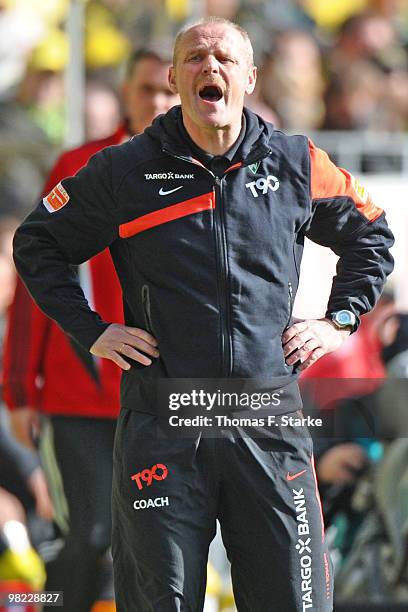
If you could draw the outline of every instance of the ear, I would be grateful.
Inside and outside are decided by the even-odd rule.
[[[174,94],[178,94],[178,89],[176,83],[175,68],[174,66],[170,66],[169,70],[168,79],[170,89]]]
[[[128,96],[129,92],[129,83],[127,79],[123,81],[120,86],[120,94],[122,97],[122,98],[126,100]]]
[[[122,82],[122,83],[120,87],[120,93],[123,104],[126,113],[129,111],[130,100],[129,99],[130,85],[128,80],[127,79]]]
[[[257,69],[255,66],[250,69],[248,76],[248,80],[247,85],[245,92],[245,93],[249,95],[252,94],[255,88],[257,76]]]

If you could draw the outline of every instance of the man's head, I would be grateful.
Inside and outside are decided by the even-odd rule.
[[[169,58],[160,55],[152,50],[143,49],[134,53],[128,63],[126,77],[122,87],[122,94],[124,102],[126,115],[128,119],[131,133],[135,134],[141,132],[150,125],[156,116],[167,111],[173,106],[179,103],[179,97],[170,90],[168,82],[168,73],[171,62]]]
[[[202,20],[180,32],[175,41],[173,63],[169,75],[170,86],[173,92],[180,95],[183,112],[183,119],[187,129],[226,129],[235,124],[240,125],[245,94],[253,93],[256,80],[256,69],[253,64],[253,53],[248,34],[236,24],[222,18],[210,17]]]

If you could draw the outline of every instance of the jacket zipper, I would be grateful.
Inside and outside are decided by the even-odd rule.
[[[286,324],[285,329],[289,327],[292,318],[293,306],[293,289],[291,281],[289,281],[288,284],[288,319]]]
[[[221,300],[221,309],[220,307],[221,319],[222,363],[221,376],[227,377],[231,376],[233,364],[232,359],[232,337],[230,315],[230,295],[228,285],[229,272],[227,254],[227,247],[225,229],[225,211],[222,194],[222,178],[216,177],[215,181],[216,187],[216,205],[214,213],[217,253],[216,252],[218,265],[217,268],[220,272],[218,276],[219,284],[219,292]]]
[[[149,286],[145,284],[142,286],[141,295],[146,331],[153,335],[153,329],[151,313],[150,295]]]
[[[228,287],[228,278],[229,272],[228,267],[226,237],[225,232],[225,213],[222,196],[222,179],[216,176],[207,168],[201,164],[197,164],[189,159],[175,154],[164,148],[163,151],[172,156],[185,162],[201,167],[212,176],[215,182],[215,187],[216,203],[214,211],[214,222],[216,242],[217,276],[217,280],[220,303],[221,341],[221,377],[229,377],[232,373],[232,336],[230,318],[230,303]]]

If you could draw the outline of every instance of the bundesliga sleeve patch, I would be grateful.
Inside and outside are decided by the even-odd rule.
[[[43,198],[43,203],[47,210],[51,213],[55,212],[65,206],[68,202],[70,198],[60,181],[47,196]]]
[[[358,195],[363,203],[366,204],[370,197],[369,193],[367,191],[363,185],[352,175],[351,174],[351,178],[352,186],[354,190]]]

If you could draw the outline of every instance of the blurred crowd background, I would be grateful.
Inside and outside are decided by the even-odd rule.
[[[258,88],[248,104],[285,130],[311,133],[316,130],[393,132],[399,134],[408,128],[408,3],[403,0],[85,0],[84,49],[86,68],[86,139],[102,138],[113,132],[121,112],[117,90],[123,64],[132,49],[148,44],[171,50],[174,35],[186,20],[208,14],[216,14],[236,20],[248,30],[254,45],[259,74]],[[70,0],[0,0],[0,211],[19,215],[30,209],[43,183],[44,174],[56,154],[66,143],[73,144],[67,131],[67,93],[64,79],[70,57],[70,42],[65,30],[70,7]],[[363,171],[399,170],[398,160],[380,154],[382,141],[377,141],[375,159],[364,159]]]
[[[206,15],[218,15],[236,21],[249,32],[254,48],[259,77],[255,94],[247,102],[248,106],[285,131],[306,133],[330,153],[334,161],[354,172],[396,178],[402,186],[408,170],[408,0],[0,0],[0,335],[2,339],[5,315],[14,292],[15,278],[11,255],[11,239],[16,226],[37,202],[48,172],[61,151],[87,140],[106,138],[115,131],[123,115],[119,91],[126,61],[134,49],[147,46],[170,56],[175,35],[185,22]],[[79,51],[71,46],[82,37],[73,38],[67,26],[75,6],[83,11],[83,56],[85,64],[83,137],[73,132],[69,106],[77,92],[68,91],[67,78],[74,53]],[[403,219],[408,228],[407,215],[401,212],[406,202],[400,201],[394,218]],[[368,455],[354,457],[356,472],[360,473]],[[387,376],[387,370],[376,368],[371,377]],[[342,485],[354,480],[354,476],[330,482]],[[323,376],[341,377],[334,367]],[[377,343],[374,351],[380,361],[382,347]],[[354,436],[349,433],[341,443],[348,444]],[[398,376],[408,376],[408,371],[398,370]],[[382,318],[375,328],[375,335],[382,326]],[[408,349],[408,335],[401,347]],[[400,289],[394,282],[393,290],[397,295]],[[404,199],[404,188],[398,188],[398,192]],[[363,388],[364,395],[373,389]],[[314,261],[322,263],[319,254]]]
[[[316,130],[353,131],[393,132],[397,137],[408,128],[408,3],[403,0],[159,0],[84,0],[84,53],[86,66],[85,139],[103,138],[113,132],[121,112],[117,91],[123,65],[131,50],[146,44],[170,49],[175,34],[185,21],[206,14],[216,14],[236,20],[248,30],[254,45],[259,74],[258,88],[247,104],[284,129],[311,134]],[[65,76],[70,59],[70,43],[65,28],[70,8],[70,0],[0,0],[0,213],[21,216],[31,208],[43,184],[44,176],[57,152],[67,144],[73,145],[66,119],[68,95]],[[379,137],[373,155],[364,156],[362,169],[371,171],[400,170],[402,161],[385,152],[381,156],[382,142]]]

